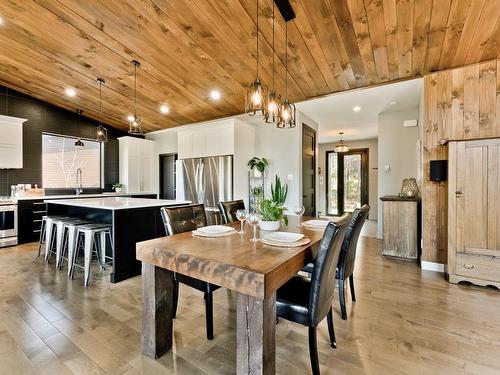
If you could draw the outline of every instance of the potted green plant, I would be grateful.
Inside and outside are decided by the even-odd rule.
[[[120,183],[115,183],[117,184],[112,185],[112,187],[115,191],[117,193],[122,193],[125,186],[124,185]]]
[[[282,205],[284,205],[286,201],[288,190],[288,185],[286,184],[282,184],[280,178],[277,174],[275,177],[275,184],[271,183],[271,192],[272,200]]]
[[[280,226],[280,221],[283,220],[287,226],[288,223],[288,219],[285,214],[286,208],[284,204],[287,198],[288,188],[287,184],[282,184],[280,177],[276,175],[274,184],[271,184],[271,198],[265,199],[262,197],[258,200],[254,210],[261,216],[260,227],[263,230],[278,230]]]
[[[254,175],[254,177],[261,177],[263,174],[266,168],[269,164],[268,160],[264,158],[260,158],[254,157],[252,159],[248,161],[247,165],[249,166],[251,171],[253,171]]]
[[[261,217],[260,226],[261,230],[269,231],[278,230],[280,226],[280,221],[283,220],[287,226],[288,220],[284,213],[286,209],[284,206],[276,202],[271,199],[260,199],[256,205],[255,210]]]

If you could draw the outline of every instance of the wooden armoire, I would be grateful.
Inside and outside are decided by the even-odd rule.
[[[490,139],[449,142],[449,152],[448,211],[448,267],[449,281],[455,283],[466,281],[482,286],[493,285],[500,288],[500,138]]]

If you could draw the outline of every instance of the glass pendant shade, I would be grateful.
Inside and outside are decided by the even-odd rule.
[[[134,67],[134,115],[129,120],[129,134],[140,135],[144,134],[142,126],[142,118],[137,115],[137,88],[136,90],[137,84],[137,67],[140,67],[140,63],[134,59],[131,63]]]
[[[252,116],[257,116],[264,115],[265,113],[268,101],[268,89],[258,78],[248,86],[247,89],[245,101],[245,113]]]
[[[296,128],[296,108],[294,104],[289,102],[287,98],[282,102],[279,121],[277,124],[277,128]]]
[[[142,119],[140,116],[136,115],[135,115],[130,119],[129,124],[129,134],[139,134],[139,135],[143,134],[142,125]]]
[[[268,101],[267,105],[267,109],[265,113],[265,122],[268,123],[278,123],[280,116],[282,103],[281,102],[281,98],[279,94],[278,95],[275,91],[271,91],[273,92],[270,92]]]
[[[336,144],[334,146],[333,151],[337,153],[344,153],[349,151],[350,149],[348,145],[344,143],[343,139],[342,138],[343,132],[340,132],[340,141]]]
[[[107,130],[104,126],[100,125],[96,128],[96,140],[102,142],[107,142]]]

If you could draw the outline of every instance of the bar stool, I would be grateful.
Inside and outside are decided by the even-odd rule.
[[[106,253],[106,237],[109,238],[111,248],[113,251],[113,243],[110,224],[96,223],[92,224],[84,224],[78,226],[76,238],[76,248],[73,254],[70,267],[71,267],[70,277],[74,278],[74,267],[84,268],[84,287],[88,286],[89,283],[92,255],[96,253],[101,269],[104,269],[106,265],[113,262],[113,257],[107,256]],[[81,243],[83,240],[84,256],[84,265],[83,267],[77,263],[78,254],[81,248]],[[110,262],[105,261],[110,258]]]
[[[54,229],[54,220],[67,219],[70,218],[66,216],[54,215],[48,216],[42,216],[42,219],[40,235],[38,247],[38,256],[40,256],[42,245],[45,245],[45,251],[44,258],[46,262],[49,262],[51,256],[52,256],[56,231]]]
[[[63,261],[64,260],[72,259],[76,238],[76,230],[79,225],[88,224],[92,223],[93,221],[88,219],[72,218],[65,218],[61,219],[53,220],[56,227],[56,269],[61,269]],[[68,273],[70,268],[70,263],[68,260]],[[66,252],[72,256],[66,257]]]

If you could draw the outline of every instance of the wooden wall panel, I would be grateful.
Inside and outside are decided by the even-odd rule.
[[[438,183],[429,181],[430,160],[448,159],[448,147],[445,140],[459,140],[483,138],[500,137],[500,60],[493,60],[477,64],[434,73],[425,76],[424,83],[424,124],[423,147],[424,176],[423,181],[423,247],[422,260],[441,263],[447,263],[447,243],[448,187],[446,182]]]

